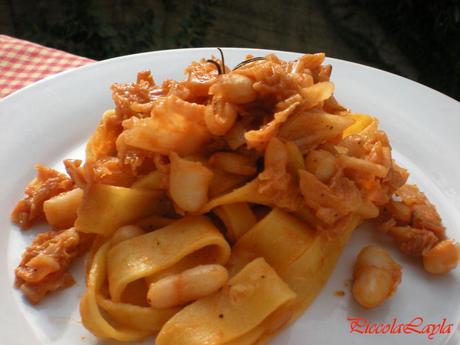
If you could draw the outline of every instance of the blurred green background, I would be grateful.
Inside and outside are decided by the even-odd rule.
[[[93,0],[63,1],[41,0],[30,1],[0,0],[0,33],[22,38],[98,60],[121,55],[147,51],[184,47],[219,46],[258,47],[303,52],[325,51],[328,56],[354,61],[392,72],[420,82],[460,100],[460,0],[427,1],[423,0],[311,0],[307,1],[241,0],[203,0],[199,1],[149,0]]]

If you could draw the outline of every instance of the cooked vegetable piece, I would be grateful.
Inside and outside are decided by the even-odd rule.
[[[239,154],[231,152],[216,152],[210,157],[209,162],[212,166],[222,170],[226,172],[238,175],[245,175],[250,176],[255,174],[257,170],[255,162],[249,158]]]
[[[68,269],[76,257],[84,253],[90,246],[93,239],[92,235],[80,233],[74,228],[61,231],[55,231],[53,230],[38,234],[30,246],[28,246],[22,256],[22,259],[15,271],[16,277],[16,286],[19,287],[31,303],[36,304],[40,302],[48,293],[64,288],[66,288],[74,284],[74,280]]]
[[[44,220],[45,216],[43,209],[43,203],[50,198],[59,194],[70,190],[74,188],[74,183],[69,177],[53,169],[37,164],[35,167],[37,171],[37,177],[32,180],[25,189],[25,198],[17,203],[11,215],[12,220],[23,229],[27,229],[32,225],[40,220]]]
[[[64,229],[72,227],[77,217],[77,212],[83,197],[83,189],[77,188],[70,191],[62,193],[45,201],[43,207],[47,222],[56,229]]]

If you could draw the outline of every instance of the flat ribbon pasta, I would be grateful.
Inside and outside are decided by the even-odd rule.
[[[247,203],[236,203],[232,204],[226,204],[214,209],[213,211],[220,219],[224,224],[226,228],[227,232],[227,236],[232,243],[241,236],[245,233],[257,223],[257,219],[256,217]]]
[[[93,184],[85,193],[81,204],[78,211],[78,217],[75,222],[76,230],[87,233],[93,233],[105,236],[109,236],[120,227],[152,214],[157,208],[158,202],[163,194],[161,191],[148,190],[144,190],[101,184]]]
[[[297,295],[292,311],[294,315],[293,319],[307,308],[317,295],[329,277],[351,233],[362,220],[357,216],[347,216],[335,226],[342,228],[331,238],[326,233],[313,231],[303,222],[278,208],[274,208],[268,215],[256,224],[253,228],[240,238],[233,248],[231,258],[228,266],[230,274],[234,274],[250,261],[257,257],[263,257],[276,271],[280,276]]]
[[[147,284],[163,276],[200,264],[215,263],[225,265],[230,255],[230,247],[222,235],[205,216],[198,217],[186,217],[161,229],[125,240],[113,246],[110,240],[104,243],[97,251],[93,258],[87,279],[87,290],[80,304],[80,311],[84,325],[96,336],[124,341],[139,340],[157,332],[167,320],[180,310],[180,308],[157,309],[147,306],[146,299],[146,289],[143,298],[145,303],[139,304],[126,303],[123,298],[125,290],[129,293],[131,284]],[[101,314],[101,309],[109,316],[108,320]]]
[[[101,246],[93,257],[91,266],[87,278],[87,288],[85,294],[82,298],[80,304],[80,312],[83,325],[95,335],[102,338],[110,338],[122,341],[134,341],[143,339],[154,333],[154,330],[158,331],[161,327],[177,310],[156,310],[152,308],[145,308],[133,305],[129,313],[123,313],[127,321],[132,320],[139,327],[135,328],[119,323],[114,325],[107,320],[102,314],[100,308],[100,301],[104,308],[106,300],[101,294],[101,290],[104,284],[106,275],[106,256],[112,241],[108,241]],[[112,316],[118,314],[118,310],[113,313],[110,307],[121,309],[126,306],[112,306],[104,309]],[[141,329],[145,323],[149,324],[150,329]]]
[[[220,292],[201,299],[184,308],[179,312],[164,325],[156,340],[156,345],[167,345],[171,344],[184,345],[247,345],[255,343],[265,332],[270,331],[275,327],[279,327],[279,311],[285,309],[296,296],[263,258],[258,258],[248,264],[224,286]]]
[[[119,243],[110,250],[107,256],[107,271],[110,296],[114,302],[120,302],[123,291],[129,283],[152,276],[175,265],[188,256],[202,249],[206,249],[207,263],[215,263],[225,265],[230,255],[230,247],[218,229],[204,216],[197,217],[185,217],[178,221],[161,229]]]
[[[259,181],[257,178],[250,181],[244,185],[227,193],[217,197],[211,200],[206,204],[201,212],[207,212],[218,206],[229,204],[246,202],[270,206],[273,205],[272,200],[268,197],[259,193],[258,191],[259,185]]]

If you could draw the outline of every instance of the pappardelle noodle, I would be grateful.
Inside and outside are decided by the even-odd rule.
[[[50,230],[39,235],[25,251],[16,272],[16,284],[32,304],[38,303],[49,293],[72,285],[74,281],[68,270],[75,258],[87,252],[86,289],[79,306],[83,325],[97,337],[136,342],[155,334],[157,345],[245,345],[266,343],[276,332],[295,320],[312,302],[328,279],[353,230],[365,219],[375,219],[379,230],[388,234],[403,252],[419,259],[430,273],[444,273],[454,268],[459,260],[458,244],[448,239],[436,209],[416,186],[407,184],[408,173],[392,159],[389,140],[374,117],[346,109],[334,97],[334,85],[330,80],[332,66],[324,63],[325,54],[305,54],[294,61],[284,61],[273,54],[260,58],[247,57],[246,61],[232,70],[220,59],[193,61],[185,70],[186,80],[166,80],[157,85],[149,71],[140,72],[133,84],[113,84],[112,92],[115,109],[106,111],[87,144],[85,161],[66,159],[64,163],[67,175],[41,165],[36,165],[37,177],[25,188],[25,198],[18,203],[11,218],[24,229],[44,220],[50,225]]]

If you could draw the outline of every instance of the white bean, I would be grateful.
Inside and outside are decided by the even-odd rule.
[[[384,249],[376,246],[367,246],[361,250],[354,267],[352,294],[355,300],[362,306],[366,308],[372,308],[381,304],[392,295],[394,294],[401,279],[401,268]]]
[[[213,97],[212,103],[206,107],[204,119],[207,127],[211,134],[219,136],[227,133],[231,129],[235,122],[237,118],[237,112],[236,108],[232,103],[226,102],[221,98]]]
[[[460,259],[460,246],[452,240],[448,239],[440,242],[427,252],[423,254],[423,259],[424,267],[426,271],[432,274],[442,274],[446,273],[450,271],[456,267]]]
[[[207,296],[219,290],[228,280],[228,271],[221,265],[212,264],[210,265],[202,265],[189,269],[177,274],[163,278],[151,284],[148,291],[147,299],[152,307],[157,308],[168,308],[183,305],[187,303]]]
[[[235,73],[223,74],[219,79],[210,89],[210,94],[215,96],[222,97],[225,101],[236,104],[244,104],[252,102],[256,99],[257,94],[253,87],[253,81],[249,77],[239,74]]]

